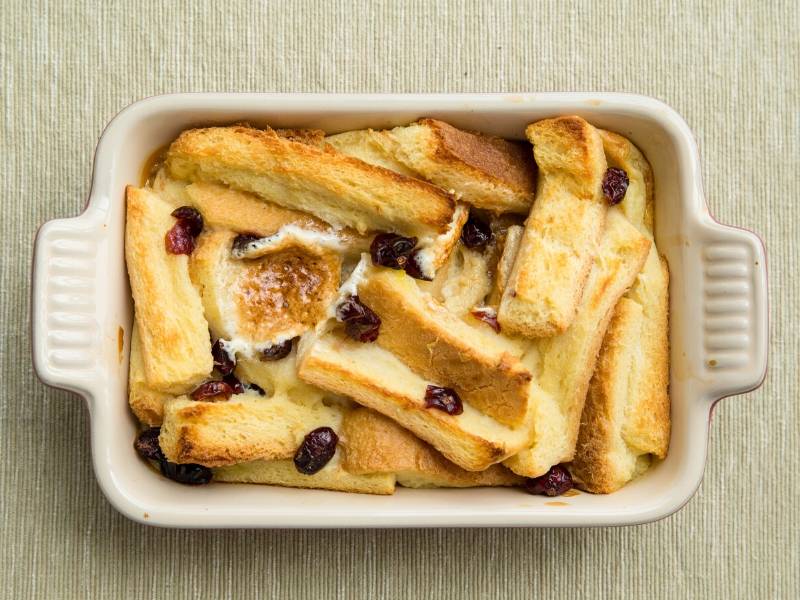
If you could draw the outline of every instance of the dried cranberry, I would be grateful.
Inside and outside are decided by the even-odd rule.
[[[165,460],[165,458],[159,444],[160,427],[152,427],[140,433],[135,441],[134,446],[138,454],[143,458],[150,460],[160,461]]]
[[[290,354],[292,349],[293,339],[289,339],[281,343],[270,346],[263,349],[260,354],[261,360],[266,361],[275,361],[283,359]]]
[[[428,385],[426,389],[425,398],[426,408],[435,408],[443,411],[450,415],[457,415],[463,413],[463,406],[460,398],[456,392],[451,388]]]
[[[501,327],[498,320],[496,311],[489,308],[478,308],[471,311],[472,316],[488,324],[495,332],[500,333]]]
[[[235,359],[231,358],[224,346],[223,340],[219,339],[213,345],[211,351],[214,363],[214,367],[223,376],[228,375],[233,372],[236,364]]]
[[[160,464],[161,473],[166,477],[172,480],[183,484],[192,485],[200,485],[209,483],[212,478],[212,471],[207,467],[197,464],[190,463],[184,464],[175,463],[164,460]]]
[[[467,248],[483,250],[492,240],[493,234],[490,226],[470,213],[469,218],[462,228],[461,237],[462,242]]]
[[[175,210],[170,214],[178,220],[167,233],[165,237],[165,244],[167,252],[178,255],[183,254],[190,255],[195,248],[195,238],[202,232],[203,226],[203,220],[201,214],[194,208],[188,206],[184,206]]]
[[[370,247],[370,252],[373,264],[394,269],[404,269],[417,243],[417,237],[405,237],[391,233],[382,233],[375,236]]]
[[[405,272],[410,276],[416,279],[427,281],[432,281],[432,278],[427,276],[423,273],[418,255],[422,251],[418,249],[413,251],[408,260],[405,267]]]
[[[233,375],[230,374],[223,377],[223,382],[227,384],[231,389],[233,394],[241,394],[245,392],[245,388],[239,379]]]
[[[182,206],[172,212],[171,215],[185,224],[189,233],[192,237],[196,237],[203,231],[204,222],[201,213],[194,208],[189,206]]]
[[[345,323],[345,331],[347,335],[356,340],[362,342],[372,342],[376,340],[379,334],[381,319],[377,314],[359,300],[358,296],[349,296],[336,308],[336,315],[338,320]]]
[[[191,394],[191,399],[198,401],[214,398],[221,396],[226,400],[235,392],[230,385],[224,381],[208,381],[197,387]]]
[[[609,205],[615,205],[619,203],[624,199],[629,183],[629,179],[627,173],[622,169],[613,167],[607,169],[604,175],[602,183],[602,191]]]
[[[329,427],[321,427],[313,430],[305,436],[304,440],[294,456],[294,463],[296,468],[300,473],[309,474],[313,474],[321,470],[330,460],[334,456],[336,447],[338,442],[338,435]]]
[[[555,465],[544,475],[526,480],[525,485],[525,489],[528,493],[541,495],[554,496],[560,495],[573,488],[573,484],[572,477],[567,469],[560,465]]]
[[[233,251],[238,252],[244,252],[248,244],[263,237],[256,234],[248,233],[244,233],[236,236],[233,241],[232,247]]]
[[[265,396],[266,394],[265,390],[258,385],[253,383],[248,383],[245,387],[249,390],[254,391],[260,395],[261,396]]]

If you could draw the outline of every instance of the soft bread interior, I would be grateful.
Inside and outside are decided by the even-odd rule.
[[[365,130],[355,130],[329,136],[325,138],[325,142],[341,153],[352,156],[372,165],[382,167],[409,177],[419,178],[420,174],[397,159],[392,150],[392,141],[386,131]]]
[[[553,465],[572,460],[588,385],[595,366],[598,353],[615,304],[635,280],[646,258],[651,242],[626,220],[618,209],[610,209],[606,228],[580,303],[575,320],[566,332],[556,337],[541,339],[537,343],[540,359],[538,382],[549,397],[554,400],[561,421],[555,427],[551,421],[536,418],[533,446],[508,459],[505,464],[518,474],[533,477],[541,475]]]
[[[406,487],[461,487],[506,486],[522,484],[523,479],[501,465],[492,465],[482,472],[467,471],[443,457],[440,453],[392,420],[370,409],[360,408],[350,412],[345,416],[342,428],[342,434],[345,445],[344,459],[343,463],[346,470],[352,473],[396,473],[398,483]]]
[[[432,445],[451,461],[468,470],[479,471],[515,453],[525,446],[530,437],[530,423],[512,429],[498,422],[465,402],[463,414],[452,416],[438,409],[426,408],[424,397],[427,386],[433,383],[417,375],[394,355],[374,344],[365,344],[349,340],[334,332],[319,336],[309,332],[301,340],[298,352],[299,376],[307,382],[332,392],[348,396],[361,404],[384,414]],[[537,402],[532,385],[533,402]]]
[[[333,458],[317,473],[309,475],[298,472],[292,460],[260,460],[221,467],[214,469],[214,481],[226,482],[250,483],[276,485],[299,488],[320,489],[348,492],[387,495],[393,494],[395,489],[395,475],[391,473],[353,474],[343,468],[341,459],[342,451],[338,448]]]
[[[499,422],[513,427],[521,424],[527,417],[531,375],[516,356],[508,352],[507,346],[497,341],[498,336],[489,329],[470,326],[429,295],[421,291],[412,278],[400,271],[371,267],[358,287],[359,298],[380,316],[382,321],[377,343],[391,352],[420,376],[443,386],[454,388],[462,399]]]
[[[148,385],[146,378],[137,322],[134,317],[130,346],[129,373],[129,404],[135,416],[144,424],[150,427],[160,426],[163,418],[163,406],[166,401],[175,397],[169,394],[159,392]]]
[[[603,229],[606,207],[601,188],[606,162],[599,132],[582,118],[573,116],[540,121],[528,126],[526,133],[532,143],[540,174],[536,200],[526,222],[525,229],[498,311],[498,320],[507,331],[531,337],[548,337],[564,332],[573,321]]]
[[[153,389],[161,392],[178,394],[190,391],[212,371],[211,349],[208,328],[200,298],[189,277],[187,256],[170,254],[166,251],[165,236],[177,221],[170,214],[175,208],[150,191],[129,186],[126,190],[127,210],[125,249],[127,268],[137,315],[138,331],[142,349],[143,367],[147,383]]]
[[[214,337],[231,341],[236,348],[245,355],[252,355],[254,351],[292,338],[313,327],[326,316],[328,307],[337,294],[341,269],[341,260],[336,252],[311,253],[299,246],[283,249],[254,260],[236,260],[231,257],[231,247],[235,234],[228,231],[215,231],[200,235],[190,263],[191,278],[200,291],[205,314]]]

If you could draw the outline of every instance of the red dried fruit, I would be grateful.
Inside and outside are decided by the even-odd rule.
[[[232,246],[232,250],[236,252],[244,252],[248,244],[252,242],[262,238],[263,237],[256,234],[250,233],[244,233],[236,236],[233,241]]]
[[[245,392],[245,388],[239,379],[230,373],[229,375],[224,376],[223,381],[225,383],[229,386],[234,394],[241,394]]]
[[[305,436],[304,440],[296,452],[293,459],[296,468],[300,473],[307,474],[313,474],[321,470],[330,460],[334,456],[338,440],[337,434],[329,427],[321,427],[313,430]]]
[[[211,351],[214,363],[214,366],[220,374],[224,376],[232,373],[235,367],[236,363],[235,359],[231,357],[225,348],[223,340],[219,339],[213,344]]]
[[[366,343],[375,341],[378,337],[381,323],[380,317],[373,311],[359,300],[358,296],[350,296],[337,306],[336,313],[337,319],[345,324],[345,331],[349,337],[358,341]]]
[[[140,433],[134,443],[135,450],[143,458],[150,460],[161,461],[165,460],[165,458],[159,444],[160,427],[152,427]]]
[[[604,175],[602,183],[602,190],[605,198],[610,205],[615,205],[619,203],[624,199],[629,183],[629,179],[627,173],[622,169],[613,167],[607,169]]]
[[[451,388],[429,385],[426,388],[425,398],[426,408],[435,408],[443,411],[450,415],[457,415],[463,413],[463,405],[461,400],[457,393]]]
[[[165,236],[165,245],[167,252],[178,255],[183,254],[190,255],[195,248],[195,238],[202,232],[203,226],[203,220],[201,214],[194,208],[188,206],[184,206],[175,210],[170,214],[178,220]]]
[[[166,477],[176,482],[188,485],[202,485],[210,482],[213,475],[211,469],[202,465],[190,463],[182,464],[175,463],[164,460],[160,462],[161,473]]]
[[[262,350],[260,354],[261,361],[275,361],[283,359],[290,354],[292,349],[293,339],[289,339],[281,343],[270,346]]]
[[[472,316],[484,322],[494,329],[495,332],[500,333],[501,329],[497,316],[497,312],[493,309],[489,308],[478,308],[471,311]]]
[[[418,255],[421,251],[418,249],[413,251],[408,260],[405,267],[405,272],[413,278],[425,281],[432,281],[432,278],[425,275],[422,270]]]
[[[471,249],[482,250],[491,242],[493,235],[491,228],[488,224],[481,220],[471,213],[470,214],[467,221],[462,228],[461,237],[461,241],[466,247]]]
[[[370,246],[370,252],[373,264],[394,269],[405,269],[409,259],[417,243],[417,237],[405,237],[391,233],[382,233],[375,236]]]
[[[230,385],[224,381],[208,381],[197,387],[190,395],[192,399],[197,401],[213,399],[218,399],[221,395],[225,401],[235,392]]]
[[[564,467],[560,465],[555,465],[549,469],[547,473],[539,477],[527,479],[524,485],[526,491],[531,494],[546,495],[551,497],[560,495],[573,488],[573,480],[568,470]]]

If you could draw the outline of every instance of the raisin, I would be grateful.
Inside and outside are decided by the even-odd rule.
[[[500,333],[501,327],[498,320],[496,311],[490,308],[478,308],[471,311],[471,315],[477,319],[482,321],[489,325],[495,332]]]
[[[230,374],[223,377],[223,382],[228,385],[231,389],[233,394],[241,394],[245,392],[245,388],[239,379],[232,374]]]
[[[526,480],[524,486],[526,491],[531,494],[554,496],[560,495],[573,488],[573,484],[572,477],[567,469],[560,465],[555,465],[544,475]]]
[[[425,396],[426,408],[435,408],[443,411],[450,415],[457,415],[463,413],[463,406],[460,398],[456,392],[450,388],[431,385],[427,385]]]
[[[166,477],[179,483],[190,485],[200,485],[209,483],[212,478],[212,471],[207,467],[197,464],[190,463],[184,464],[180,464],[162,460],[160,464],[161,473]]]
[[[290,354],[292,349],[293,339],[289,339],[281,343],[273,345],[263,349],[260,354],[261,361],[275,361],[283,359]]]
[[[370,246],[370,252],[373,264],[394,269],[405,269],[411,255],[417,243],[417,237],[404,237],[396,234],[388,233],[382,233],[375,236]]]
[[[410,256],[405,267],[405,272],[410,276],[416,279],[427,281],[432,281],[432,278],[427,276],[423,273],[421,265],[418,256],[421,250],[417,249]]]
[[[462,243],[468,248],[478,250],[483,250],[490,243],[493,238],[493,234],[490,226],[486,223],[470,213],[469,218],[462,228],[461,237]]]
[[[226,401],[235,392],[230,385],[224,381],[208,381],[197,387],[190,395],[192,399],[198,401],[216,398],[222,396]]]
[[[296,468],[300,473],[309,474],[313,474],[321,470],[330,460],[334,456],[338,440],[337,434],[329,427],[320,427],[307,434],[294,456],[294,463]]]
[[[236,236],[233,241],[232,247],[233,251],[238,252],[244,252],[248,244],[263,237],[256,234],[248,233],[244,233]]]
[[[160,427],[152,427],[140,433],[134,442],[134,446],[138,454],[143,458],[150,460],[161,461],[165,460],[165,458],[159,444]]]
[[[178,220],[167,233],[165,237],[165,245],[168,253],[179,255],[182,254],[190,255],[196,247],[195,238],[202,232],[203,226],[203,219],[200,213],[194,208],[187,206],[181,206],[170,214]]]
[[[629,179],[627,173],[622,169],[613,167],[607,169],[604,175],[602,183],[602,190],[606,200],[611,205],[615,205],[619,203],[624,199],[629,183]]]
[[[201,213],[192,207],[188,206],[182,206],[172,212],[171,215],[185,224],[187,230],[192,237],[196,237],[203,231],[204,223]]]
[[[380,317],[373,311],[359,300],[358,296],[349,296],[337,307],[336,312],[337,319],[345,324],[345,331],[349,337],[358,341],[366,343],[375,341],[378,337],[381,323]]]
[[[214,363],[214,366],[220,374],[224,376],[232,373],[236,364],[235,359],[233,359],[225,349],[223,340],[219,339],[213,344],[211,351]]]

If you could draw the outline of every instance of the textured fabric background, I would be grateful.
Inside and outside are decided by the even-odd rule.
[[[795,466],[800,454],[798,358],[800,293],[797,192],[800,179],[800,12],[795,1],[614,3],[524,2],[244,2],[72,1],[5,0],[0,11],[0,76],[3,106],[0,175],[2,190],[0,313],[1,322],[0,471],[0,595],[7,598],[388,597],[565,598],[797,598],[800,585],[800,487]],[[712,425],[708,470],[699,494],[679,513],[658,523],[632,528],[596,530],[251,531],[172,531],[139,526],[118,515],[102,497],[90,468],[88,414],[79,398],[39,385],[31,371],[28,321],[30,263],[34,229],[47,219],[78,214],[88,194],[94,145],[105,124],[123,106],[147,95],[178,91],[447,92],[451,91],[628,91],[654,95],[675,107],[690,122],[699,143],[709,204],[719,220],[759,231],[766,241],[770,262],[772,341],[770,372],[763,388],[745,397],[729,398],[718,405]]]

